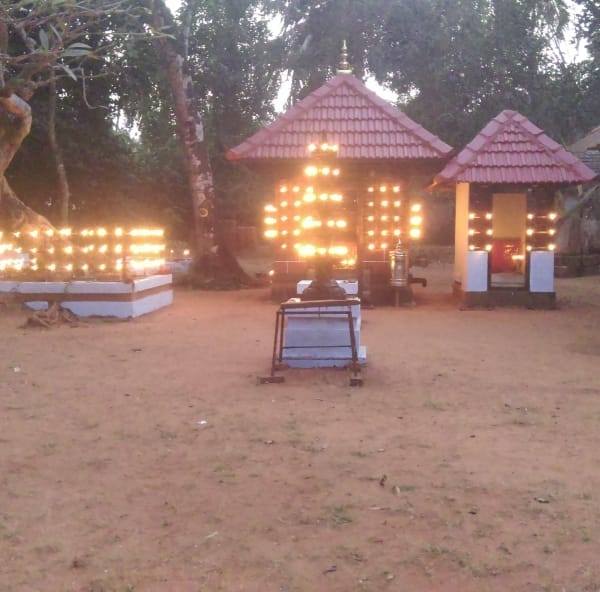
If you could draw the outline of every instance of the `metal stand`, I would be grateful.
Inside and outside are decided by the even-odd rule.
[[[285,381],[284,376],[275,373],[284,368],[283,357],[284,350],[311,348],[318,347],[322,349],[331,348],[347,347],[347,344],[322,346],[317,344],[297,346],[287,346],[284,342],[284,330],[286,317],[315,315],[314,311],[298,310],[308,308],[328,308],[343,307],[347,310],[331,310],[323,314],[347,317],[351,352],[351,361],[349,366],[352,372],[350,380],[350,386],[363,386],[363,380],[360,376],[361,369],[358,357],[358,346],[357,346],[351,307],[355,305],[360,305],[360,299],[331,300],[292,301],[282,303],[276,313],[275,329],[272,356],[271,370],[270,375],[259,377],[259,384],[272,383],[281,383]],[[304,360],[318,361],[328,359],[320,357],[304,358]]]

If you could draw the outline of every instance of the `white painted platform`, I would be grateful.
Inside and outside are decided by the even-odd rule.
[[[134,279],[130,282],[114,281],[29,282],[0,281],[0,293],[16,293],[28,307],[37,310],[44,310],[53,302],[57,301],[63,307],[82,317],[100,316],[125,319],[138,317],[156,311],[173,303],[172,278],[171,274],[163,274]]]

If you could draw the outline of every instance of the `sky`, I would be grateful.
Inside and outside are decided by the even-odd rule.
[[[565,35],[565,39],[560,44],[560,48],[567,61],[574,62],[585,59],[587,53],[585,49],[575,43],[575,27],[573,22],[570,22]],[[274,101],[274,106],[277,112],[281,112],[285,110],[287,100],[288,100],[291,88],[291,78],[288,73],[284,73],[281,80],[281,85],[277,96]],[[372,77],[366,77],[365,84],[368,88],[390,103],[396,103],[398,95],[389,89],[382,86]],[[274,36],[278,35],[281,30],[282,23],[280,18],[273,18],[270,24],[270,28]],[[173,12],[177,11],[181,5],[181,0],[165,0],[166,3]],[[574,2],[569,1],[572,18],[575,15],[579,7]]]

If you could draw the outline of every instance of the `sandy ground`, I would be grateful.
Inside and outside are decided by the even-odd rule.
[[[23,313],[11,310],[0,315],[0,591],[88,592],[311,591],[543,591],[590,592],[600,590],[600,278],[559,281],[561,311],[505,310],[460,312],[447,296],[448,269],[427,269],[432,287],[418,290],[419,306],[409,309],[384,308],[365,311],[363,337],[370,351],[363,389],[350,389],[345,371],[289,371],[286,384],[257,386],[255,376],[268,368],[274,308],[263,290],[220,293],[178,291],[174,307],[137,321],[48,330],[22,330]]]

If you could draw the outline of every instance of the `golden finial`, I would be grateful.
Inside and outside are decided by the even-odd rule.
[[[348,61],[348,57],[347,44],[344,38],[342,45],[342,49],[340,62],[339,66],[337,70],[337,74],[351,74],[352,70],[350,65]]]

